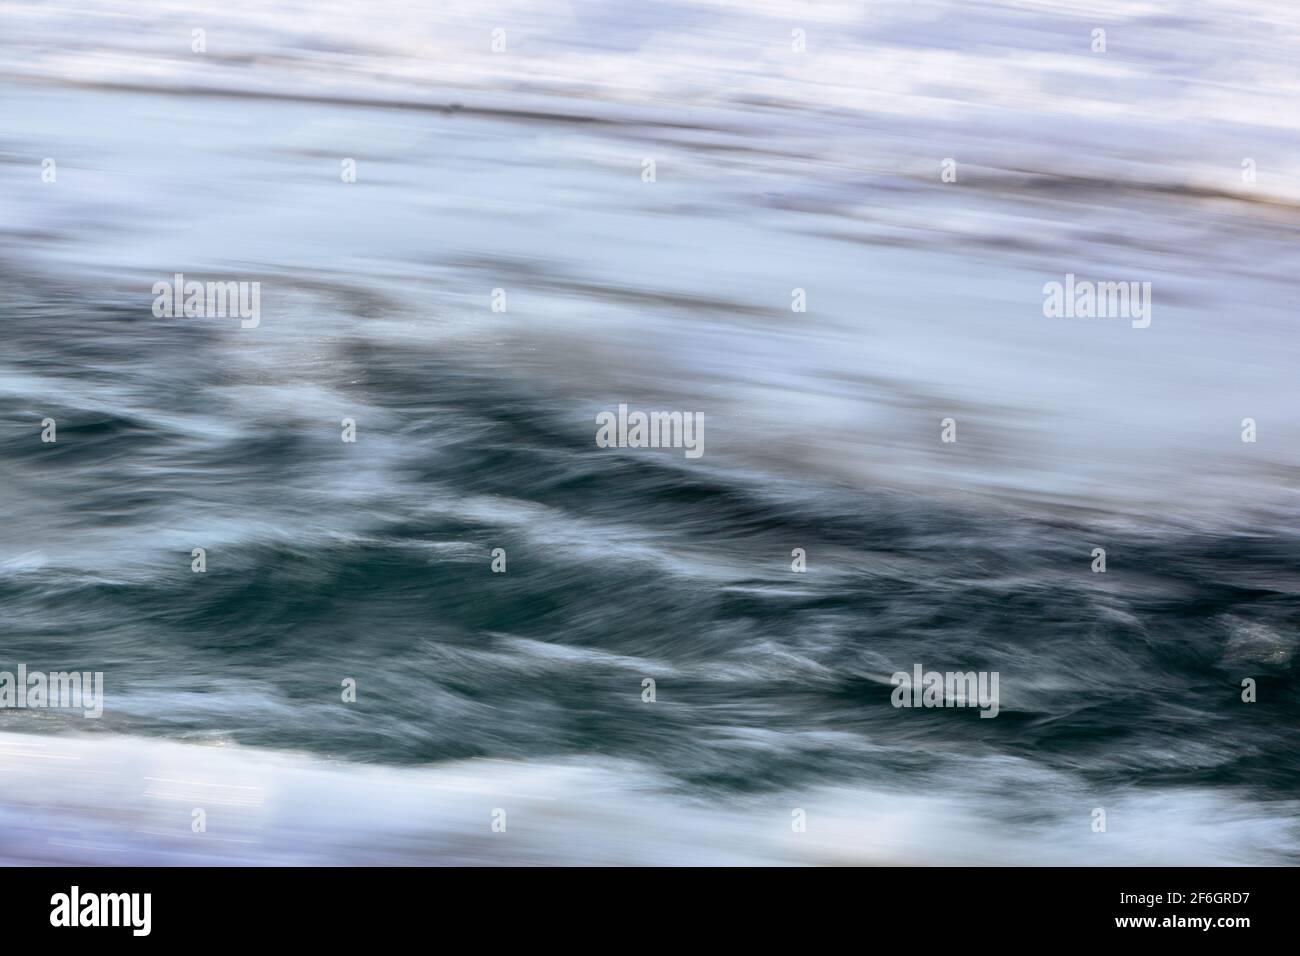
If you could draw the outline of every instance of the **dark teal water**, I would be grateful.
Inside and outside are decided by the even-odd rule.
[[[0,582],[6,655],[35,669],[104,670],[112,702],[94,732],[230,741],[356,760],[417,764],[473,757],[556,758],[593,753],[643,760],[689,788],[748,790],[905,775],[935,748],[1010,754],[1097,783],[1234,786],[1253,796],[1294,796],[1298,737],[1295,646],[1300,539],[1288,529],[1122,531],[1085,517],[1048,519],[1003,506],[975,509],[906,494],[726,477],[690,467],[667,453],[599,449],[570,409],[588,398],[529,389],[468,356],[339,340],[322,359],[322,384],[357,399],[380,424],[346,445],[332,421],[264,419],[221,397],[230,375],[206,363],[201,329],[156,326],[129,310],[69,299],[37,308],[6,302],[9,343],[41,354],[28,368],[71,385],[60,401],[5,396],[5,477],[28,523],[46,526],[84,562],[12,567]],[[1002,709],[995,721],[951,709],[902,714],[890,705],[889,676],[918,662],[934,669],[1000,672]],[[207,550],[208,572],[192,573],[188,549],[155,547],[125,554],[116,543],[173,520],[193,528],[222,515],[239,528],[236,538],[189,537]],[[351,505],[323,486],[368,461],[374,445],[384,447],[384,479]],[[850,742],[752,749],[745,733],[846,734]],[[86,385],[159,409],[153,420],[74,399]],[[188,415],[226,421],[231,436],[199,435],[178,425]],[[58,443],[42,444],[33,423],[46,414],[59,422]],[[1103,542],[1109,570],[1094,575],[1089,551]],[[357,704],[340,705],[342,678],[358,681]],[[657,680],[657,706],[640,703],[642,678]],[[41,554],[38,540],[11,543],[10,557]],[[1259,703],[1240,701],[1242,678],[1257,680]],[[507,573],[491,573],[491,550],[507,550]],[[790,551],[807,550],[808,572],[792,573]],[[869,740],[889,753],[861,753],[852,740]]]

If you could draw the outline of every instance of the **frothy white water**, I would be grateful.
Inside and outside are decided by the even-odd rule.
[[[264,323],[255,331],[225,330],[221,362],[244,372],[306,367],[325,342],[359,338],[431,345],[456,334],[517,376],[572,386],[575,436],[601,405],[629,399],[706,412],[710,462],[849,482],[1198,517],[1264,506],[1294,508],[1300,462],[1291,320],[1296,264],[1297,15],[1272,3],[1094,4],[1088,17],[1061,3],[668,3],[615,14],[603,3],[502,0],[486,4],[223,4],[218,7],[5,5],[0,54],[9,154],[30,159],[0,166],[12,255],[140,294],[173,269],[263,280]],[[1097,281],[1151,281],[1153,323],[1043,317],[1041,287],[1069,272]],[[293,382],[294,401],[332,415],[334,399],[308,378]],[[58,187],[39,182],[41,156],[60,160]],[[510,291],[508,315],[486,309],[494,287]],[[939,421],[957,419],[959,443],[939,444]],[[358,160],[357,183],[339,182],[342,157]],[[1242,443],[1240,421],[1257,419],[1260,441]],[[1108,30],[1107,53],[1091,52],[1090,31]],[[794,287],[807,290],[808,312],[789,311]],[[639,181],[645,157],[658,162],[656,183]],[[940,163],[956,159],[957,182],[940,182]],[[206,53],[191,51],[191,29],[206,30]],[[506,53],[491,52],[492,30],[505,30]],[[791,51],[792,29],[806,31],[807,51]],[[1257,163],[1256,182],[1242,182],[1243,158]],[[68,43],[88,30],[95,44]]]
[[[1251,804],[1204,789],[1090,793],[1071,780],[1008,758],[967,759],[945,789],[900,791],[829,787],[774,794],[687,799],[646,766],[590,758],[554,763],[479,760],[412,769],[337,763],[298,754],[114,737],[31,736],[0,733],[0,862],[7,864],[428,865],[457,864],[1122,865],[1222,865],[1286,863],[1298,853],[1294,803]],[[1091,832],[1092,809],[1107,810],[1107,832]],[[206,832],[193,832],[194,810],[204,810]],[[505,810],[505,832],[493,832],[494,811]],[[796,809],[807,815],[804,833],[791,827]]]

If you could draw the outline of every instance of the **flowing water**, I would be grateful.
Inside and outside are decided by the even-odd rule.
[[[1300,12],[1280,3],[995,2],[601,3],[115,3],[0,7],[0,492],[0,669],[103,671],[106,706],[97,721],[61,710],[0,710],[0,861],[8,863],[1300,863],[1300,710],[1296,666],[1300,587],[1297,287],[1300,283]],[[1152,282],[1152,321],[1045,318],[1042,285],[1067,275]],[[617,406],[703,412],[705,452],[596,447],[596,415]],[[261,320],[154,317],[153,286],[173,277],[261,282]],[[999,673],[1001,710],[893,708],[891,675],[914,668]],[[1240,441],[1244,417],[1258,421],[1258,442]]]

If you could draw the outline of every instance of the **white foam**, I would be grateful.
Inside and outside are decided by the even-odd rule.
[[[1011,758],[963,759],[941,787],[821,787],[763,795],[682,797],[663,776],[642,765],[592,758],[560,762],[475,760],[415,769],[339,763],[297,754],[116,737],[29,736],[0,733],[0,862],[8,864],[586,864],[865,864],[1226,865],[1288,862],[1298,853],[1292,803],[1254,804],[1224,792],[1202,789],[1092,793],[1063,776],[1039,771]],[[1107,833],[1091,832],[1092,807],[1108,809]],[[492,832],[493,811],[506,810],[506,832]],[[191,831],[194,809],[206,812],[206,832]],[[796,808],[806,811],[806,832],[791,829]]]

